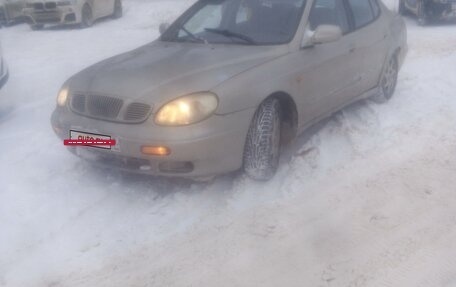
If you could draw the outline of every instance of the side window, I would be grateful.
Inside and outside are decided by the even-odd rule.
[[[359,28],[373,21],[375,17],[374,16],[370,1],[366,0],[348,0],[351,10],[352,10],[355,24],[355,28]]]
[[[335,25],[340,27],[343,33],[347,33],[349,30],[349,26],[346,11],[342,1],[338,0],[316,0],[310,14],[309,18],[309,22],[311,30],[315,30],[318,26],[323,25]]]
[[[378,3],[377,0],[370,0],[371,5],[373,10],[374,16],[375,18],[379,16],[380,14],[380,8]]]

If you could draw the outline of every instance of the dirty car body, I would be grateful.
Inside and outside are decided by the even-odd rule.
[[[112,15],[115,11],[115,0],[66,0],[62,1],[44,0],[28,0],[24,12],[25,16],[27,16],[32,26],[48,24],[83,24],[84,20],[84,9],[87,8],[90,17],[89,21],[94,21],[100,18]]]
[[[246,165],[245,155],[247,139],[252,132],[252,124],[264,102],[274,99],[280,102],[281,143],[291,138],[314,123],[356,100],[381,93],[380,84],[382,75],[388,59],[395,58],[400,67],[407,49],[405,27],[400,17],[390,12],[380,1],[372,0],[376,10],[366,1],[313,0],[230,1],[199,1],[173,23],[159,39],[135,50],[103,61],[75,75],[66,82],[59,94],[57,107],[51,118],[53,129],[61,139],[76,138],[82,134],[101,135],[117,140],[117,144],[109,149],[86,147],[69,148],[72,152],[96,164],[136,172],[165,176],[198,177],[215,175],[237,170]],[[348,2],[355,2],[357,11],[349,10]],[[368,9],[372,16],[366,18],[362,9]]]

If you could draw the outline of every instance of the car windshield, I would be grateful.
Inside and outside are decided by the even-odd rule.
[[[267,45],[282,44],[290,42],[295,34],[304,8],[307,0],[202,0],[198,2],[173,24],[161,37],[161,41],[188,42],[215,43],[230,43],[250,45]]]

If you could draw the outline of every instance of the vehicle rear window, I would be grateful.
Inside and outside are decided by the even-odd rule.
[[[371,5],[369,0],[348,0],[350,7],[352,11],[355,24],[355,28],[359,28],[364,26],[373,21],[375,18]]]

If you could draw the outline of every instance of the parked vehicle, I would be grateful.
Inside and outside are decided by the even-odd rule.
[[[163,25],[160,39],[130,52],[106,60],[86,69],[69,79],[58,94],[57,105],[51,120],[55,132],[62,139],[116,139],[116,145],[105,149],[98,147],[73,147],[69,150],[93,163],[135,172],[167,176],[204,177],[242,169],[254,179],[267,180],[273,176],[278,166],[281,146],[311,125],[359,99],[374,97],[378,101],[386,101],[392,97],[395,90],[398,73],[407,51],[406,30],[402,17],[389,11],[379,0],[227,0],[209,1],[203,0],[196,3],[170,26]]]
[[[91,27],[96,20],[104,17],[111,16],[114,18],[120,18],[123,12],[121,0],[75,0],[55,1],[29,0],[23,13],[28,17],[32,29],[36,30],[43,28],[45,24],[78,24],[83,28]]]
[[[399,0],[399,13],[403,15],[410,12],[417,16],[418,22],[421,25],[426,25],[430,21],[444,18],[455,17],[456,15],[456,0]]]
[[[23,11],[24,6],[25,8],[25,0],[0,0],[0,25],[9,25],[24,18]]]
[[[0,89],[5,85],[8,80],[9,76],[8,68],[6,63],[3,57],[3,53],[0,45]]]

